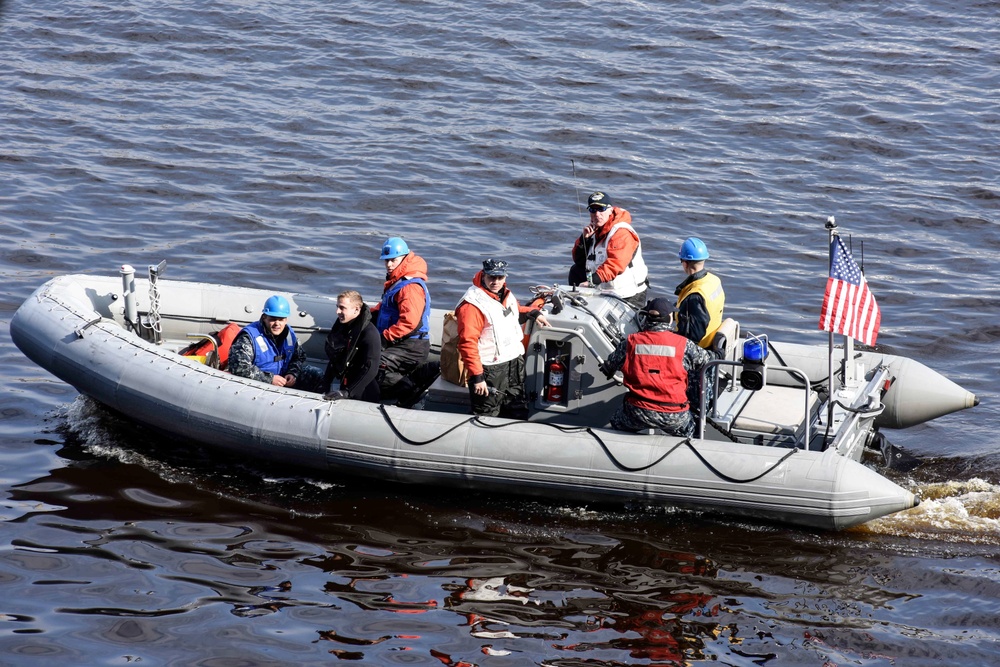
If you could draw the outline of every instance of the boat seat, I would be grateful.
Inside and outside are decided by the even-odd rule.
[[[741,352],[741,346],[737,344],[739,340],[740,332],[740,328],[738,322],[731,318],[727,318],[722,321],[716,334],[723,334],[726,338],[726,345],[723,358],[728,360],[735,361]]]
[[[757,391],[753,392],[733,422],[731,430],[737,435],[758,434],[777,436],[772,438],[764,438],[765,442],[779,440],[789,440],[798,437],[803,430],[805,404],[804,389],[774,385],[768,385]],[[810,391],[808,407],[810,421],[816,413],[819,405],[819,397],[815,391]]]
[[[429,388],[425,397],[425,410],[437,410],[445,412],[468,412],[470,406],[469,395],[469,389],[465,386],[460,386],[445,380],[442,376],[438,376]]]

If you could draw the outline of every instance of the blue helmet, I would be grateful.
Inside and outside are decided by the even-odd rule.
[[[272,317],[281,318],[287,318],[290,314],[290,305],[286,298],[279,295],[275,295],[268,298],[265,303],[263,309],[262,314]]]
[[[679,252],[679,259],[689,261],[702,261],[708,259],[710,255],[706,245],[702,240],[696,237],[690,237],[684,241]]]
[[[382,251],[380,257],[381,260],[393,259],[399,257],[407,255],[409,251],[408,245],[401,237],[389,237],[382,246]]]

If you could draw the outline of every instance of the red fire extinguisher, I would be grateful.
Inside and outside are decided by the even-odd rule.
[[[566,369],[564,365],[557,356],[548,361],[548,383],[546,387],[546,399],[548,402],[557,403],[562,401],[564,397],[564,388],[566,377]]]

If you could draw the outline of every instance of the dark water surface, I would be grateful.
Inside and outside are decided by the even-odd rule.
[[[1000,2],[844,3],[424,0],[201,2],[7,0],[0,5],[0,276],[0,584],[0,665],[312,665],[346,661],[374,665],[895,665],[1000,665],[1000,473],[997,352],[1000,339]],[[816,533],[644,507],[598,508],[316,479],[212,457],[187,443],[162,440],[97,407],[29,362],[10,342],[9,321],[16,307],[49,276],[70,272],[113,274],[122,262],[141,267],[168,259],[167,277],[330,294],[357,287],[371,300],[380,293],[383,268],[376,255],[384,236],[402,234],[431,265],[434,301],[453,304],[483,257],[502,254],[512,262],[515,292],[564,277],[572,240],[583,224],[578,200],[599,188],[633,213],[658,293],[669,293],[681,278],[675,250],[689,234],[705,239],[727,288],[727,313],[776,339],[822,343],[816,328],[826,271],[824,220],[833,214],[852,241],[884,314],[879,344],[924,362],[981,397],[980,407],[888,436],[922,464],[896,480],[926,498],[919,508],[841,534]]]

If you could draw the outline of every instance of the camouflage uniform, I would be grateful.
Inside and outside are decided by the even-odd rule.
[[[700,370],[704,364],[717,358],[713,352],[702,348],[687,339],[682,364],[688,375],[687,397],[692,409],[675,412],[663,412],[635,406],[624,400],[622,405],[611,418],[611,427],[617,430],[636,432],[651,428],[660,429],[679,437],[690,437],[694,435],[695,427],[695,415],[700,403],[699,388]],[[621,370],[625,363],[627,351],[627,339],[623,339],[609,356],[604,367],[610,372]],[[670,330],[670,326],[662,321],[646,326],[646,331],[661,331]]]
[[[227,369],[231,374],[268,384],[272,383],[273,374],[263,371],[254,365],[255,355],[255,349],[254,342],[245,331],[237,335],[230,350]],[[293,388],[305,391],[318,392],[322,391],[323,372],[316,368],[306,365],[306,356],[300,345],[296,347],[294,355],[289,364],[286,374],[292,375],[297,379]]]
[[[686,410],[678,412],[661,412],[635,406],[624,400],[622,405],[612,416],[610,421],[613,429],[622,431],[637,432],[652,428],[661,429],[669,434],[681,437],[692,437],[695,432],[695,421],[690,411]]]

